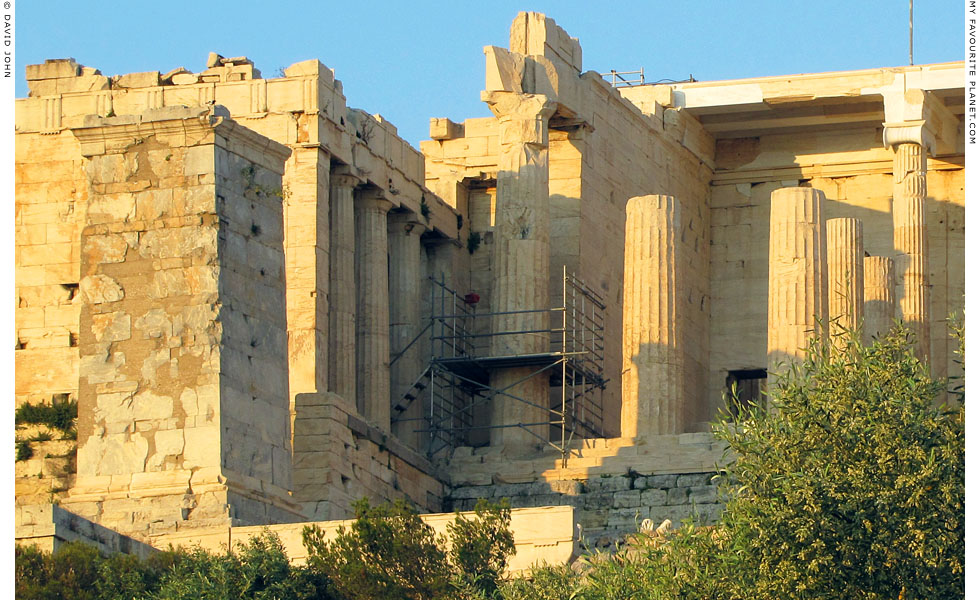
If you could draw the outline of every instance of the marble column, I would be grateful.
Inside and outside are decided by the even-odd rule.
[[[389,317],[388,262],[388,237],[387,214],[392,206],[380,191],[359,192],[354,204],[356,307],[356,337],[357,407],[363,416],[383,431],[390,431]]]
[[[355,310],[356,306],[354,268],[354,188],[360,181],[344,167],[331,172],[330,189],[330,246],[329,265],[330,304],[329,323],[330,357],[328,368],[328,389],[353,403],[356,399],[355,320]]]
[[[925,207],[927,194],[926,175],[926,155],[922,146],[917,143],[899,143],[894,146],[893,228],[894,232],[896,295],[896,316],[906,323],[915,336],[917,357],[928,361],[930,343],[927,241]]]
[[[869,344],[876,338],[888,332],[894,323],[895,315],[895,284],[893,259],[887,257],[877,256],[864,257],[864,322],[863,335],[865,344]]]
[[[420,237],[425,229],[418,216],[410,212],[389,213],[388,226],[388,240],[390,260],[389,287],[390,348],[394,362],[391,366],[391,398],[392,406],[399,402],[421,373],[423,350],[428,350],[428,336],[416,339],[422,327],[420,316],[421,296],[421,248]],[[421,421],[423,404],[421,399],[415,399],[401,415],[392,415],[406,420],[397,422],[394,429],[398,438],[415,449],[421,449],[421,436],[415,431],[426,427]]]
[[[678,295],[680,271],[677,267],[681,228],[680,207],[672,196],[651,195],[629,199],[626,210],[623,313],[623,354],[621,436],[628,438],[644,437],[650,435],[679,433],[683,431],[682,413],[683,355],[680,348],[682,320],[679,313]]]
[[[555,104],[542,95],[501,92],[484,92],[484,98],[498,120],[500,148],[494,233],[492,311],[498,312],[536,310],[541,312],[497,315],[492,319],[493,332],[536,330],[540,332],[493,336],[491,354],[497,356],[541,353],[549,351],[549,334],[540,331],[549,329],[549,253],[548,120],[555,111]],[[491,425],[525,424],[527,428],[513,427],[491,429],[491,445],[533,445],[548,438],[549,400],[549,383],[547,373],[533,374],[540,366],[497,369],[491,375],[491,386],[518,398],[497,394],[492,401]]]
[[[815,335],[825,338],[828,309],[827,301],[826,232],[823,217],[824,193],[812,188],[781,188],[771,193],[768,325],[768,372],[772,374],[785,369],[785,363],[801,361],[811,338]]]
[[[828,307],[830,323],[830,333],[836,344],[840,342],[840,348],[846,340],[846,332],[857,330],[862,321],[864,305],[864,263],[863,224],[861,220],[854,218],[838,218],[826,220],[828,291]]]

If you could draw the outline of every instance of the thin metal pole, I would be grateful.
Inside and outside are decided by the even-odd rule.
[[[910,66],[914,65],[913,58],[913,0],[909,0],[909,62]]]

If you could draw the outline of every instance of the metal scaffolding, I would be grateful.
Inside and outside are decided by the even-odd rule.
[[[429,363],[413,384],[392,406],[393,422],[415,420],[428,439],[427,453],[430,457],[448,453],[457,446],[472,445],[475,432],[504,427],[519,427],[561,452],[563,459],[567,458],[571,441],[577,437],[603,437],[601,393],[607,381],[603,376],[604,334],[604,304],[600,296],[574,275],[563,268],[562,305],[551,309],[502,312],[477,312],[473,303],[440,281],[431,278],[431,313],[429,323],[412,343],[420,341],[427,330],[430,334]],[[550,406],[546,407],[547,421],[540,423],[498,423],[478,422],[477,413],[492,401],[528,402],[508,390],[517,383],[502,389],[492,387],[490,374],[494,369],[530,367],[535,369],[527,378],[547,373],[552,390]],[[494,355],[491,351],[494,336],[538,336],[548,334],[549,347],[545,353]],[[494,332],[491,326],[494,315],[549,313],[549,329]],[[424,402],[425,415],[410,419],[405,410],[414,402]],[[545,424],[549,425],[547,440],[531,428]],[[392,363],[400,357],[404,350],[392,359]]]

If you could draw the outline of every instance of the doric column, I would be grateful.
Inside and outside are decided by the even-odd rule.
[[[494,336],[490,352],[495,356],[541,353],[548,351],[549,337],[545,331],[550,327],[548,308],[549,254],[548,120],[555,110],[555,104],[544,96],[504,92],[485,92],[483,97],[498,119],[500,148],[494,233],[493,278],[491,310],[498,313],[533,310],[538,312],[515,314],[499,314],[493,318],[492,327],[495,333],[511,331],[537,331],[533,333]],[[547,373],[532,374],[541,367],[516,367],[496,370],[491,374],[491,386],[510,395],[496,395],[492,402],[491,425],[526,424],[526,429],[512,427],[491,429],[491,445],[529,445],[548,438],[549,383]]]
[[[679,205],[672,196],[651,195],[629,199],[626,212],[623,313],[623,355],[621,436],[634,438],[657,434],[680,433],[683,429],[681,405],[683,378],[683,355],[679,348],[681,322],[677,296],[679,271],[677,267],[677,248],[681,226]]]
[[[828,303],[831,335],[836,340],[844,341],[840,334],[856,330],[862,321],[864,306],[864,262],[863,225],[861,220],[854,218],[827,219],[826,225],[827,247]]]
[[[287,324],[288,330],[289,383],[291,403],[297,393],[308,393],[327,390],[328,373],[329,268],[330,235],[329,218],[330,156],[319,147],[308,148],[296,147],[286,164],[285,180],[291,193],[284,195]]]
[[[782,188],[771,193],[768,326],[768,373],[778,372],[780,363],[801,360],[810,339],[815,333],[823,337],[828,314],[827,297],[826,234],[823,216],[824,192],[811,188]],[[818,320],[824,325],[818,327]]]
[[[869,345],[872,340],[886,333],[893,326],[895,315],[895,284],[893,260],[887,257],[877,256],[864,257],[864,292],[865,296],[864,309],[864,342]]]
[[[927,243],[925,207],[927,193],[926,184],[926,156],[920,143],[895,143],[893,205],[896,293],[897,298],[896,317],[902,319],[916,336],[916,356],[927,361],[930,347]]]
[[[391,405],[396,405],[410,388],[422,371],[422,346],[428,343],[428,337],[416,339],[422,327],[420,317],[421,289],[421,251],[420,236],[425,229],[418,216],[409,212],[389,213],[388,239],[390,262],[389,296],[396,300],[390,303],[390,348],[392,353],[391,376]],[[423,416],[421,399],[412,402],[401,415],[391,415],[405,419],[395,424],[395,433],[402,441],[416,449],[421,449],[420,436],[416,430],[425,428],[419,419]]]
[[[390,430],[389,328],[388,257],[388,242],[387,213],[392,205],[378,190],[359,193],[354,203],[356,307],[356,337],[357,407],[363,416],[385,432]]]
[[[330,234],[329,275],[330,305],[329,322],[330,358],[328,368],[329,390],[352,402],[356,399],[355,323],[356,289],[354,273],[354,188],[360,181],[344,167],[331,172],[330,187]]]

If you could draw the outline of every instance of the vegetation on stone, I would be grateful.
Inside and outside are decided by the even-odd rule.
[[[19,425],[34,424],[40,424],[67,432],[71,431],[74,427],[74,421],[78,415],[77,401],[71,400],[65,402],[43,403],[33,404],[29,402],[18,407],[15,412],[15,424]]]
[[[78,541],[65,544],[49,555],[33,547],[17,547],[15,558],[16,595],[19,600],[130,600],[135,598],[151,600],[314,600],[495,598],[508,557],[514,553],[513,537],[509,531],[510,511],[506,503],[495,505],[481,503],[472,519],[458,514],[449,528],[448,540],[438,535],[403,501],[371,507],[365,499],[354,504],[357,517],[350,529],[327,541],[317,526],[306,527],[303,539],[310,556],[305,566],[291,565],[279,537],[267,531],[223,554],[212,554],[200,548],[170,550],[154,554],[144,560],[119,553],[103,558],[95,547]]]

